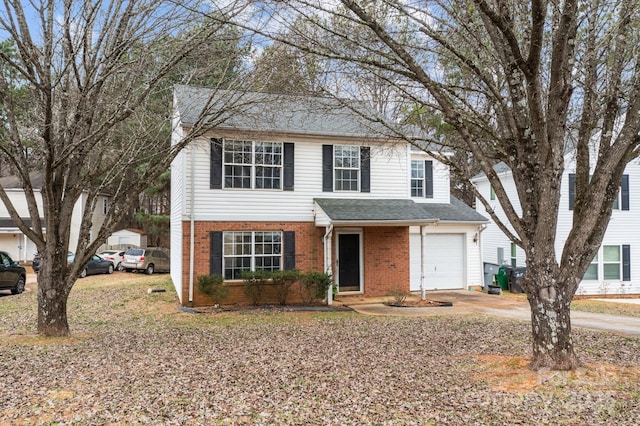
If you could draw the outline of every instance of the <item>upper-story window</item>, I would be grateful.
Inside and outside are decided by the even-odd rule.
[[[269,189],[281,189],[282,166],[283,162],[283,152],[282,143],[271,142],[239,141],[229,140],[224,143],[223,157],[224,165],[224,188]]]
[[[619,210],[626,211],[630,210],[630,190],[629,175],[625,173],[622,177],[618,193],[613,203],[612,208],[614,210]],[[573,210],[575,202],[575,173],[570,173],[568,176],[568,198],[569,210]]]
[[[411,160],[411,196],[416,197],[433,198],[433,162],[430,160]]]
[[[103,198],[103,204],[102,208],[103,212],[103,215],[105,215],[108,213],[109,205],[109,201],[107,198]]]
[[[322,192],[342,191],[359,192],[371,192],[371,149],[367,146],[335,145],[322,145]]]
[[[360,160],[360,147],[356,146],[334,146],[334,167],[335,189],[337,191],[359,191]]]
[[[411,161],[411,197],[424,197],[424,161]]]

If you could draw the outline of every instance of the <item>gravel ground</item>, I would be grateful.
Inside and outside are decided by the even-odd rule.
[[[148,278],[141,275],[118,273],[111,276],[85,278],[74,288],[69,303],[72,338],[54,339],[35,336],[36,305],[35,291],[0,298],[0,359],[4,367],[0,384],[0,424],[111,425],[119,424],[184,425],[283,425],[503,425],[525,424],[576,425],[636,425],[640,423],[640,339],[604,333],[576,330],[575,339],[581,358],[588,367],[572,373],[547,372],[533,373],[524,368],[531,350],[528,324],[482,316],[410,318],[371,317],[349,312],[284,312],[276,310],[255,310],[194,314],[180,312],[166,275]],[[167,293],[148,293],[149,286],[168,289]]]

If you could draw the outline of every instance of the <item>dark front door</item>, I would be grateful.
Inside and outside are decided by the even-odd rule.
[[[339,292],[357,291],[361,291],[360,274],[360,234],[338,234],[338,284]]]

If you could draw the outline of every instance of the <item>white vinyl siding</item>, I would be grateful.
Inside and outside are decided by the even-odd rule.
[[[182,264],[183,254],[182,250],[183,244],[183,220],[185,217],[186,201],[185,194],[188,189],[185,182],[186,174],[186,153],[190,153],[192,149],[196,149],[196,146],[191,145],[180,152],[173,160],[170,168],[171,172],[170,219],[170,243],[171,247],[170,260],[170,275],[179,299],[182,304]],[[181,139],[181,133],[180,128],[174,124],[174,131],[172,137],[172,143]]]
[[[195,220],[200,221],[293,221],[310,222],[314,220],[313,199],[320,197],[343,198],[401,198],[398,194],[406,194],[409,178],[408,172],[407,150],[406,146],[371,146],[371,192],[367,193],[346,191],[327,193],[322,193],[322,145],[324,141],[288,141],[295,143],[295,191],[263,189],[254,191],[218,189],[210,189],[210,143],[208,139],[199,141],[197,154],[195,158],[196,179],[195,184],[195,195],[197,202],[195,208]],[[190,177],[184,183],[185,195],[184,206],[190,206]],[[190,161],[191,157],[187,155],[185,160]],[[184,220],[188,220],[188,216],[184,216]]]
[[[633,243],[640,240],[640,229],[637,225],[640,212],[640,193],[634,183],[640,182],[640,164],[630,163],[624,172],[629,178],[629,210],[614,209],[600,250],[583,277],[577,292],[578,295],[621,294],[640,294],[640,257],[635,256]],[[573,211],[569,210],[569,173],[573,173],[574,164],[570,158],[563,176],[557,227],[556,247],[556,255],[560,258],[567,237],[572,225]],[[508,248],[511,242],[494,223],[490,223],[481,235],[483,262],[497,263],[497,251],[499,247]],[[615,260],[613,249],[609,254],[611,260],[604,261],[604,246],[615,246],[622,256],[621,246],[631,244],[630,263],[630,281],[622,281],[622,261]],[[517,194],[510,173],[500,175],[508,195],[515,204],[516,212],[520,214]],[[490,186],[486,178],[477,179],[476,185],[480,193],[490,195]],[[506,221],[506,217],[498,201],[490,201],[491,206],[499,217]],[[526,261],[523,250],[517,248],[517,266],[524,266]],[[479,200],[476,206],[477,212],[489,217]],[[605,262],[607,266],[607,277],[605,277]]]
[[[449,167],[431,157],[425,153],[420,153],[412,152],[407,167],[411,174],[411,165],[414,161],[418,161],[424,164],[425,160],[432,161],[433,183],[433,198],[426,198],[424,191],[422,196],[416,197],[412,197],[412,188],[411,175],[407,176],[405,183],[406,191],[407,196],[412,198],[416,203],[450,203],[451,196],[450,185],[450,172]],[[373,180],[373,171],[372,178]]]

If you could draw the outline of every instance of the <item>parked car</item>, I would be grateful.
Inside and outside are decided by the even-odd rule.
[[[39,272],[42,263],[42,259],[40,253],[35,253],[34,258],[32,262],[32,267],[34,271],[35,272]],[[70,256],[74,256],[74,252],[69,251],[68,253],[68,257]]]
[[[115,270],[119,271],[123,271],[122,262],[124,261],[124,257],[125,251],[107,250],[102,252],[98,253],[99,256],[105,259],[112,261],[115,267]]]
[[[124,257],[124,260],[122,264],[123,269],[127,272],[138,271],[143,271],[147,274],[152,274],[155,272],[169,272],[170,264],[169,256],[165,250],[157,248],[134,248],[126,250]]]
[[[79,277],[82,278],[86,277],[87,275],[102,274],[100,273],[112,274],[115,268],[113,262],[94,254],[89,261],[85,267],[80,273]],[[68,263],[72,263],[76,257],[71,254],[68,258]]]
[[[19,265],[17,261],[13,261],[7,252],[0,252],[0,289],[9,289],[12,294],[20,294],[25,290],[26,276],[26,269]]]

